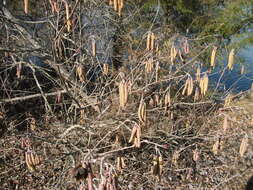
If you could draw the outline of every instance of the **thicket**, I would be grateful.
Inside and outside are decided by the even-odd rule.
[[[249,130],[252,126],[249,116],[231,106],[231,95],[221,101],[217,101],[213,98],[217,92],[211,86],[208,74],[217,64],[217,56],[221,47],[214,43],[204,43],[195,35],[180,33],[178,22],[173,22],[173,18],[178,16],[188,23],[185,28],[190,28],[202,12],[193,10],[206,10],[202,7],[224,6],[225,2],[215,1],[190,1],[191,6],[186,6],[186,1],[121,1],[64,1],[50,0],[21,4],[16,10],[10,5],[1,7],[0,78],[0,188],[5,189],[95,189],[103,190],[132,189],[236,189],[244,187],[245,180],[251,173],[252,152],[247,149],[251,143]],[[225,69],[229,70],[233,68],[235,57],[235,50],[231,49],[228,54],[228,63]],[[171,19],[168,23],[167,13]]]

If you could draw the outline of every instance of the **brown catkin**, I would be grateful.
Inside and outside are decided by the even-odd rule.
[[[210,63],[211,67],[213,67],[215,66],[215,60],[217,48],[218,47],[214,46],[212,51],[211,58],[211,65]]]
[[[24,0],[24,10],[25,14],[28,14],[28,8],[29,10],[28,5],[29,4],[28,0]]]
[[[228,69],[231,70],[233,69],[234,59],[234,49],[232,49],[229,54],[228,61]]]

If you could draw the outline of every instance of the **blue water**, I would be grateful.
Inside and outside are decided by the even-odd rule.
[[[220,92],[231,92],[238,93],[236,92],[246,91],[250,89],[253,82],[253,46],[249,46],[247,47],[242,48],[236,53],[235,58],[235,63],[232,70],[231,71],[225,68],[227,64],[227,58],[224,58],[224,60],[221,60],[221,64],[213,70],[209,76],[213,88]],[[243,64],[244,68],[244,74],[241,74],[241,70]]]

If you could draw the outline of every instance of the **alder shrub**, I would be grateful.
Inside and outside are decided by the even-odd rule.
[[[195,37],[174,33],[173,25],[167,24],[162,11],[155,4],[153,11],[143,15],[141,3],[120,0],[110,1],[67,1],[47,0],[36,2],[24,1],[19,10],[6,6],[1,7],[0,78],[1,89],[0,108],[0,174],[0,186],[4,189],[97,189],[101,190],[134,189],[237,189],[245,186],[247,177],[251,175],[251,152],[248,148],[251,142],[249,129],[252,125],[248,115],[233,105],[232,95],[221,101],[216,101],[217,92],[216,87],[209,78],[211,70],[215,68],[220,51],[219,47],[213,43],[200,44]],[[232,49],[228,55],[228,70],[233,68],[236,50]],[[203,62],[202,55],[207,56],[209,61]],[[41,8],[36,12],[35,7]]]

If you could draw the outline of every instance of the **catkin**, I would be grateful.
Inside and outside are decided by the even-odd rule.
[[[147,60],[145,64],[145,72],[147,73],[151,73],[153,69],[153,58],[151,58]]]
[[[242,76],[244,73],[244,69],[245,71],[244,66],[241,67],[241,72],[240,72]]]
[[[28,4],[29,4],[28,0],[24,0],[24,10],[25,14],[28,14]]]
[[[108,75],[109,71],[109,65],[105,63],[104,65],[103,63],[103,73],[104,75]]]
[[[118,0],[114,0],[113,6],[114,4],[114,9],[117,13],[118,9]]]
[[[232,49],[229,54],[228,61],[228,69],[231,70],[233,69],[234,59],[234,49]]]
[[[223,132],[225,133],[227,130],[229,126],[228,123],[228,117],[226,114],[224,119],[223,126]]]
[[[196,76],[196,80],[199,81],[200,81],[200,78],[201,70],[199,66],[197,67]]]
[[[152,34],[148,33],[146,43],[146,50],[149,50],[150,49],[150,45],[151,35]]]
[[[92,56],[96,56],[96,44],[95,39],[92,39]]]
[[[154,43],[155,37],[154,33],[151,33],[151,37],[150,42],[151,40],[150,45],[150,50],[153,50],[154,48]]]
[[[171,64],[174,64],[174,61],[177,55],[177,51],[175,47],[174,46],[173,44],[170,51],[170,54]]]
[[[84,69],[82,65],[78,65],[76,69],[76,74],[81,82],[84,82],[85,80],[85,75],[83,69]]]
[[[242,158],[247,150],[248,144],[248,137],[246,134],[242,140],[240,147],[239,153]]]
[[[182,92],[182,96],[183,95],[187,94],[185,95],[190,96],[192,94],[193,90],[193,80],[191,76],[189,76],[186,81],[185,84],[184,88]]]
[[[138,116],[141,123],[144,124],[146,123],[146,103],[141,100],[138,110]]]
[[[199,84],[201,93],[203,95],[205,95],[208,89],[208,80],[209,82],[208,76],[206,73],[204,76],[200,78]]]
[[[127,82],[123,80],[123,81],[120,82],[119,87],[119,95],[120,107],[123,108],[125,107],[128,99],[128,91],[129,93],[128,88],[128,84]]]
[[[212,51],[211,58],[211,65],[210,63],[211,67],[213,67],[215,66],[215,60],[217,48],[218,47],[214,46]]]
[[[71,28],[70,14],[69,6],[67,2],[65,3],[66,15],[67,27],[67,31],[70,32]]]

